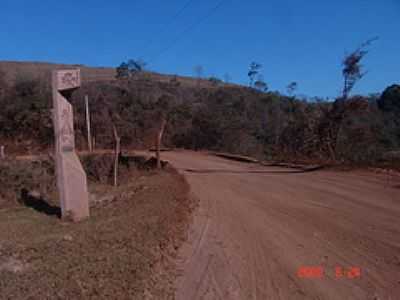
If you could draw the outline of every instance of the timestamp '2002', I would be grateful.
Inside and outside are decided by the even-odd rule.
[[[303,266],[298,269],[297,274],[298,278],[303,278],[320,279],[324,277],[325,273],[325,269],[321,266]],[[361,268],[357,267],[339,267],[339,266],[334,268],[334,276],[338,279],[342,278],[353,279],[361,277]]]

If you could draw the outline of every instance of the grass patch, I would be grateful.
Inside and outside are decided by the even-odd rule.
[[[159,171],[145,170],[132,166],[122,172],[121,186],[115,188],[101,181],[89,180],[91,215],[89,220],[76,224],[63,222],[55,216],[45,214],[34,209],[10,201],[0,207],[0,288],[2,297],[6,299],[89,299],[142,299],[152,296],[158,299],[173,298],[175,271],[174,259],[178,249],[184,240],[194,204],[188,196],[188,186],[183,177],[172,170]],[[0,190],[6,190],[9,195],[22,188],[35,189],[50,203],[57,205],[57,197],[54,197],[54,179],[52,175],[52,164],[41,162],[13,162],[17,164],[26,164],[24,170],[14,168],[8,169],[11,173],[21,174],[17,182],[4,185],[4,179]],[[27,175],[30,171],[37,172],[45,177]],[[18,192],[13,196],[18,199]]]

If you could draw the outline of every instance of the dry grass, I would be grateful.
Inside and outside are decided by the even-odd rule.
[[[7,81],[11,83],[19,76],[30,76],[36,78],[42,78],[50,83],[51,71],[58,69],[80,68],[82,80],[84,82],[101,81],[110,81],[115,80],[116,73],[116,69],[111,67],[93,67],[77,64],[70,65],[66,64],[61,64],[42,62],[30,62],[4,61],[0,61],[0,70],[5,72]],[[172,80],[177,79],[181,85],[186,86],[195,87],[199,86],[203,87],[212,88],[216,87],[206,78],[201,79],[185,76],[178,76],[165,74],[161,74],[153,72],[145,72],[142,77],[143,80],[150,80],[158,82],[169,82]],[[229,84],[227,85],[236,86],[233,84]]]
[[[91,204],[91,218],[84,222],[76,224],[62,222],[59,218],[19,204],[7,205],[0,209],[0,299],[145,299],[151,296],[157,299],[168,299],[173,297],[174,289],[175,267],[173,261],[177,249],[184,240],[194,204],[188,196],[188,186],[184,179],[173,170],[156,171],[134,168],[122,174],[125,179],[120,187],[114,188],[107,184],[90,180]],[[27,164],[25,169],[27,173],[32,170],[29,162],[20,162]]]

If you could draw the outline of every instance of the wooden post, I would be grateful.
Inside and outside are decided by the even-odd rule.
[[[159,131],[157,135],[156,144],[156,149],[157,167],[159,169],[161,169],[160,149],[162,138],[166,123],[166,119],[164,118],[162,118],[162,120],[161,125]]]
[[[88,144],[89,152],[92,152],[93,150],[92,144],[91,131],[90,117],[89,104],[89,98],[87,94],[85,97],[86,114],[87,132],[87,140]]]
[[[116,145],[115,152],[115,156],[114,175],[114,186],[118,186],[118,168],[119,164],[120,146],[120,138],[118,135],[115,125],[113,125],[114,137],[115,137]]]
[[[5,150],[4,152],[5,146],[0,146],[0,159],[5,159]]]

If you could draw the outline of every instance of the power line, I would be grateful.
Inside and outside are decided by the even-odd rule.
[[[215,12],[223,5],[226,0],[220,0],[206,15],[199,19],[194,23],[189,26],[178,35],[168,46],[163,49],[149,61],[149,63],[157,59],[170,49],[177,43],[182,39],[183,39],[185,35],[195,28],[200,25],[204,22]]]
[[[164,34],[167,30],[183,13],[195,0],[189,0],[179,9],[171,19],[169,22],[167,22],[163,25],[162,30],[157,34],[160,35]],[[155,39],[150,39],[144,47],[143,50],[147,50],[155,41]]]

